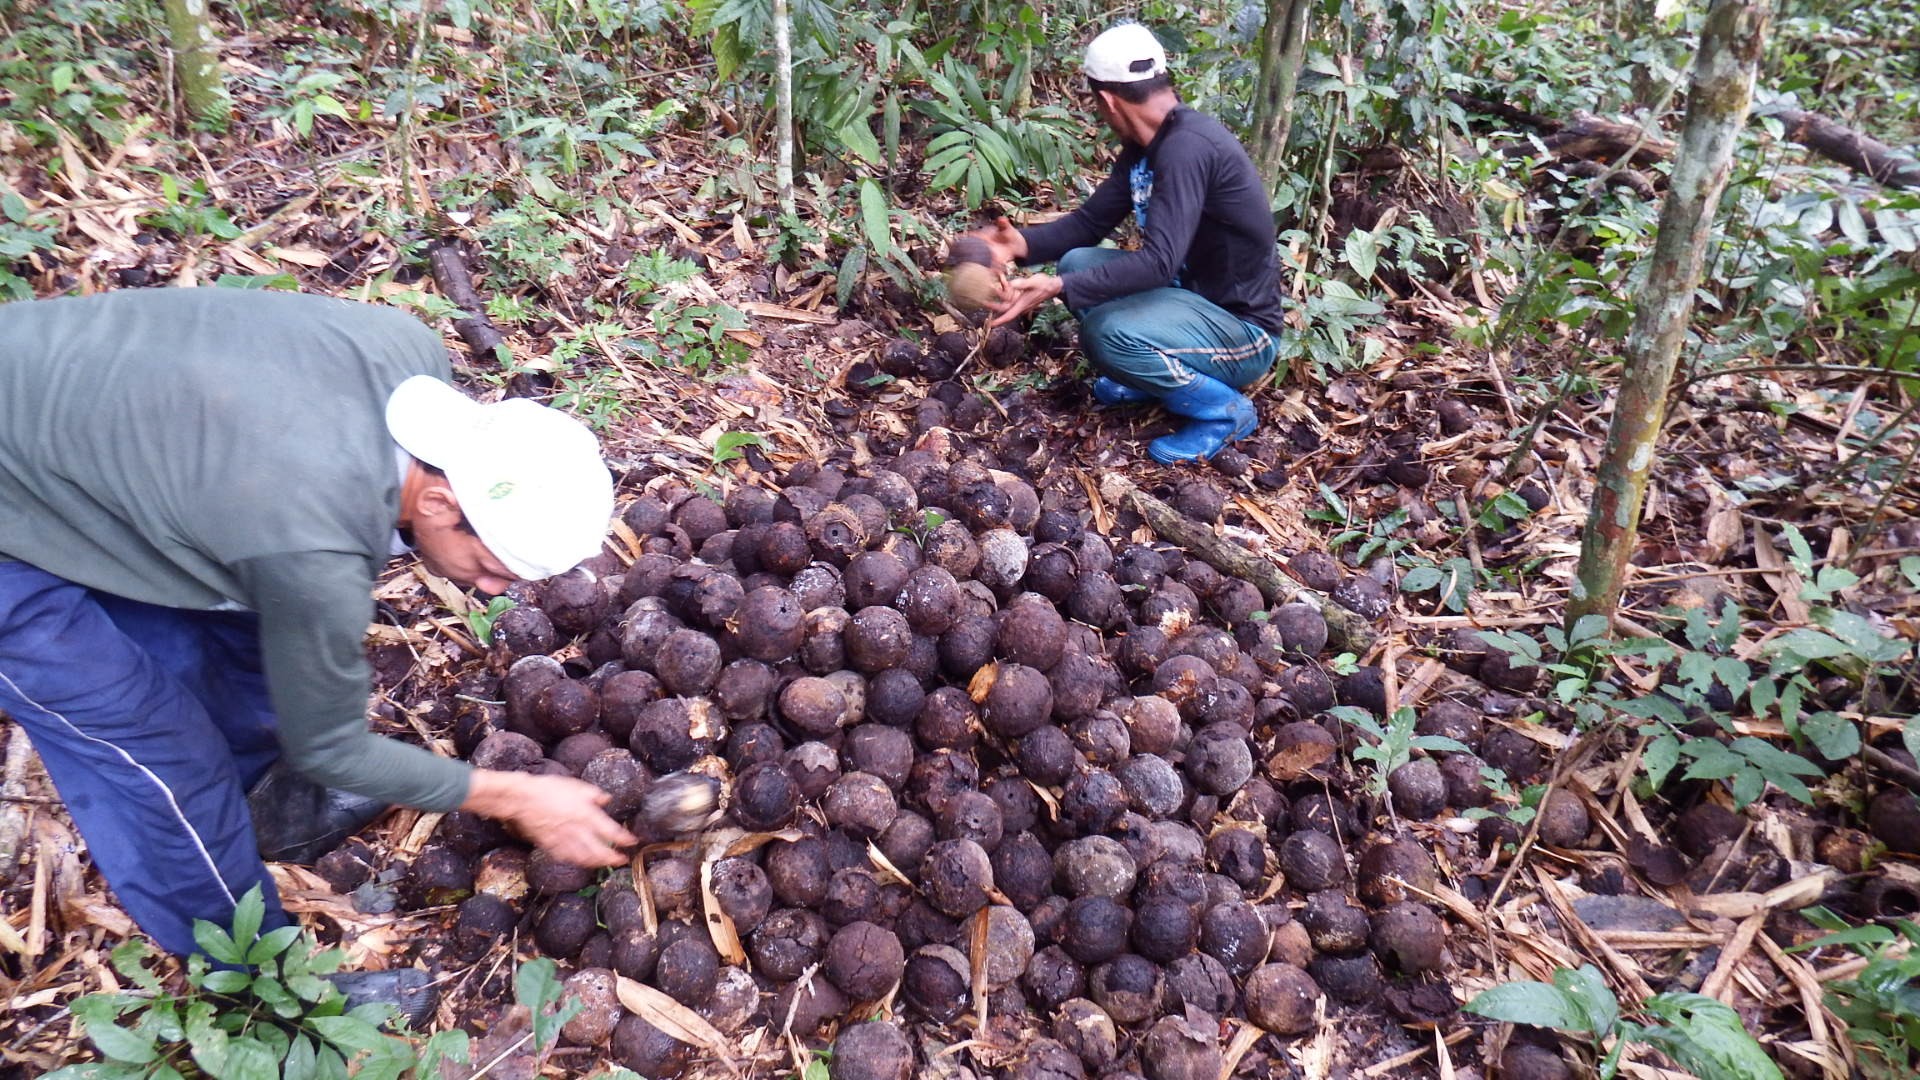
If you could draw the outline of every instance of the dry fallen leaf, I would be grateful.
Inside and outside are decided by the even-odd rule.
[[[700,865],[700,884],[704,911],[712,941],[716,949],[728,963],[743,966],[748,962],[736,928],[719,904],[712,885],[714,862],[706,861]]]
[[[616,995],[623,1006],[630,1012],[641,1017],[672,1038],[717,1055],[724,1055],[728,1047],[726,1037],[698,1014],[659,990],[624,976],[616,976]]]

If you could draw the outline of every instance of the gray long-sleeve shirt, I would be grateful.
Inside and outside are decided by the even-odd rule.
[[[325,297],[212,288],[144,290],[0,305],[0,558],[16,559],[95,590],[163,606],[187,609],[243,608],[258,613],[265,671],[287,763],[317,782],[376,798],[436,810],[452,809],[466,798],[469,766],[369,732],[364,718],[371,680],[362,642],[372,615],[371,588],[388,555],[400,494],[394,444],[385,427],[384,406],[393,388],[415,374],[449,377],[446,352],[436,333],[402,312]]]
[[[1167,116],[1148,147],[1126,146],[1110,174],[1080,208],[1057,220],[1021,230],[1029,249],[1023,264],[1051,262],[1070,249],[1099,244],[1137,208],[1145,212],[1142,249],[1062,277],[1064,298],[1076,312],[1106,301],[1178,282],[1238,317],[1277,334],[1283,327],[1275,228],[1266,187],[1240,142],[1218,120],[1182,105]]]

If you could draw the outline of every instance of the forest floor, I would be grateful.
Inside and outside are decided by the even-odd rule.
[[[1532,343],[1496,351],[1460,343],[1462,325],[1482,316],[1445,289],[1410,288],[1376,329],[1377,360],[1317,384],[1298,371],[1257,391],[1262,427],[1218,468],[1161,468],[1145,456],[1145,440],[1171,429],[1161,413],[1103,411],[1088,398],[1070,325],[1000,342],[873,272],[839,307],[831,272],[790,269],[768,253],[776,235],[749,214],[715,211],[711,185],[735,167],[712,152],[727,135],[719,125],[670,128],[618,183],[614,207],[580,217],[535,321],[500,320],[519,371],[505,371],[447,331],[469,389],[554,395],[597,422],[624,499],[663,484],[772,486],[799,461],[860,471],[929,441],[980,450],[1119,545],[1153,539],[1139,515],[1102,497],[1100,479],[1115,472],[1166,498],[1199,477],[1225,495],[1217,534],[1286,567],[1309,551],[1334,554],[1341,579],[1373,576],[1387,605],[1365,654],[1321,659],[1330,670],[1378,666],[1389,711],[1451,699],[1537,746],[1535,781],[1576,794],[1592,825],[1577,844],[1482,845],[1480,824],[1459,816],[1361,823],[1416,837],[1435,854],[1451,936],[1445,976],[1394,985],[1372,1005],[1334,1005],[1310,1036],[1236,1041],[1239,1076],[1481,1076],[1513,1030],[1457,1011],[1479,990],[1592,963],[1626,1001],[1660,990],[1696,990],[1729,1002],[1793,1075],[1846,1077],[1850,1052],[1820,991],[1861,964],[1844,950],[1785,951],[1822,933],[1793,912],[1815,901],[1866,918],[1920,913],[1920,866],[1866,834],[1865,804],[1899,777],[1856,758],[1830,763],[1809,806],[1775,789],[1692,837],[1675,824],[1698,804],[1733,805],[1725,788],[1700,778],[1649,792],[1639,774],[1650,741],[1624,724],[1583,725],[1544,671],[1503,668],[1490,686],[1450,653],[1450,632],[1482,629],[1539,636],[1561,622],[1608,412],[1599,392],[1564,400],[1525,441],[1538,393],[1568,356]],[[501,244],[539,244],[539,223],[506,234],[431,193],[458,176],[514,177],[520,163],[484,121],[415,133],[404,170],[390,138],[321,116],[308,143],[243,104],[235,130],[171,161],[237,229],[228,237],[155,217],[179,202],[149,168],[163,149],[139,135],[113,147],[0,145],[0,181],[57,223],[57,247],[32,255],[30,279],[38,295],[287,276],[302,290],[430,307],[442,290],[404,245],[429,235],[461,241],[480,296],[496,295],[486,266]],[[1745,656],[1812,622],[1806,579],[1843,562],[1859,578],[1851,608],[1908,643],[1920,637],[1920,604],[1899,563],[1920,549],[1911,476],[1890,487],[1851,472],[1859,432],[1883,430],[1901,405],[1878,391],[1778,373],[1701,379],[1676,393],[1620,626],[1628,635],[1662,636],[1731,602],[1746,614]],[[94,872],[20,732],[10,726],[0,835],[7,843],[0,927],[0,1065],[37,1072],[75,1059],[66,1006],[77,994],[120,985],[106,954],[134,931]],[[435,1027],[472,1025],[511,995],[510,955],[455,966],[438,949],[453,908],[385,912],[299,866],[275,867],[286,905],[362,969],[427,964],[446,992]],[[460,675],[493,662],[459,619],[470,603],[402,565],[384,579],[374,640],[385,728],[445,748],[445,702]],[[1831,707],[1891,751],[1915,701],[1912,667],[1880,686],[1820,680]],[[371,847],[396,867],[425,847],[437,817],[401,809],[368,830]],[[1007,1061],[1020,1035],[996,1025],[989,1032],[926,1031],[931,1046],[974,1039],[944,1075]],[[696,261],[702,273],[635,293],[634,262],[658,251]],[[765,1031],[745,1040],[738,1065],[764,1076],[792,1070],[785,1048]],[[1617,683],[1652,694],[1672,672],[1623,652],[1604,661]],[[744,325],[655,325],[650,311],[722,305],[745,313]],[[889,350],[949,352],[951,377],[919,378]],[[1730,719],[1735,734],[1791,746],[1777,720]],[[413,201],[421,227],[395,231],[374,212]],[[565,1075],[586,1073],[591,1052],[564,1048],[549,1064]],[[1632,1076],[1675,1075],[1638,1047],[1625,1062]],[[1424,592],[1401,589],[1412,561],[1443,574]],[[1812,560],[1796,559],[1779,530],[1791,522],[1811,544]],[[1364,779],[1356,762],[1323,778],[1350,795]],[[676,361],[697,348],[713,358],[703,371]],[[652,340],[657,362],[614,342]],[[758,435],[750,445],[721,443],[728,431]],[[1478,281],[1496,298],[1515,283]]]

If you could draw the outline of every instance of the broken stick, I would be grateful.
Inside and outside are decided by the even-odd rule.
[[[1298,585],[1271,561],[1219,537],[1209,527],[1180,514],[1164,502],[1144,492],[1124,477],[1110,472],[1100,480],[1100,494],[1114,504],[1131,504],[1158,535],[1197,556],[1219,571],[1252,583],[1272,605],[1303,601],[1319,609],[1327,623],[1330,641],[1338,648],[1359,655],[1365,654],[1378,636],[1365,618],[1329,601],[1325,595]]]
[[[441,292],[464,312],[464,316],[453,320],[454,328],[472,352],[475,361],[502,361],[506,359],[496,351],[505,341],[505,335],[491,321],[486,312],[484,303],[475,288],[458,240],[444,238],[432,241],[428,248],[428,259],[431,273]]]

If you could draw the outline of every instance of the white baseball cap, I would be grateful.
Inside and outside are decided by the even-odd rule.
[[[567,414],[520,397],[482,405],[435,376],[417,375],[401,383],[389,397],[384,415],[391,437],[410,455],[444,472],[464,514],[483,545],[521,579],[538,580],[561,574],[600,551],[613,513],[612,477],[601,457],[598,440],[584,424]]]
[[[1167,57],[1163,46],[1148,28],[1138,23],[1123,23],[1104,31],[1088,45],[1083,69],[1087,78],[1100,82],[1125,83],[1141,81],[1163,74],[1168,70]]]

